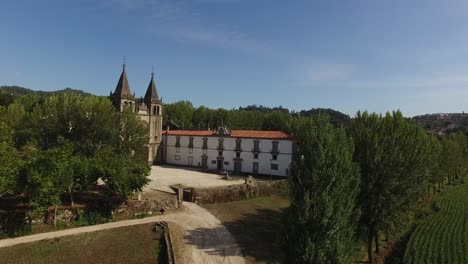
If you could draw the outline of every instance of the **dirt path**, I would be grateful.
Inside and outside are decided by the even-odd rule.
[[[70,229],[53,232],[32,235],[15,238],[0,240],[0,248],[65,236],[91,232],[127,226],[143,224],[161,221],[173,222],[179,226],[184,230],[183,237],[174,237],[175,240],[182,241],[177,246],[182,247],[183,259],[179,260],[179,263],[220,263],[241,264],[245,262],[240,249],[233,237],[220,221],[206,210],[193,203],[184,203],[182,210],[172,214],[149,217],[141,219],[128,220],[98,225]]]

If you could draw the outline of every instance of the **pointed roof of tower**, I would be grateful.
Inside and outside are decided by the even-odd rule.
[[[154,80],[154,70],[151,75],[151,79],[149,84],[144,98],[145,102],[151,101],[154,100],[159,100],[159,98],[157,92],[156,86]]]
[[[132,97],[132,96],[125,69],[126,66],[124,62],[123,67],[123,69],[118,83],[115,90],[114,95],[117,95],[121,97]]]

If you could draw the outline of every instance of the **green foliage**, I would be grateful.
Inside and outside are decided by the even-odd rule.
[[[110,193],[126,197],[134,191],[140,191],[146,183],[150,168],[143,153],[148,139],[148,128],[135,113],[128,110],[117,114],[109,99],[91,96],[84,97],[74,94],[65,94],[58,96],[51,96],[38,101],[25,99],[26,105],[16,101],[5,107],[0,107],[0,177],[0,196],[9,193],[22,194],[28,197],[32,216],[43,213],[48,206],[60,204],[60,195],[68,193],[73,203],[73,192],[87,190],[96,183],[99,178],[106,182]]]
[[[432,151],[434,142],[424,132],[421,127],[412,121],[405,119],[400,112],[387,113],[384,117],[366,113],[358,113],[350,129],[350,133],[355,141],[356,148],[354,159],[360,164],[361,174],[361,185],[359,197],[359,203],[361,210],[360,226],[368,241],[368,250],[369,258],[372,262],[372,239],[378,240],[380,231],[389,237],[410,223],[410,217],[414,206],[425,191],[424,184],[427,180],[432,167],[430,163],[434,157]],[[380,246],[376,244],[377,251]]]
[[[289,133],[293,132],[294,123],[299,119],[308,118],[319,115],[325,115],[330,117],[332,124],[338,126],[348,124],[350,119],[349,116],[331,109],[314,109],[298,112],[291,112],[287,109],[280,106],[272,108],[253,105],[230,110],[222,109],[212,109],[202,106],[195,108],[190,101],[181,101],[170,104],[166,104],[163,119],[166,123],[171,120],[177,124],[182,129],[194,129],[199,130],[214,129],[222,124],[227,125],[229,129],[252,130],[279,130]]]
[[[311,119],[303,119],[299,126],[301,133],[296,136],[300,144],[297,148],[291,168],[290,184],[291,192],[291,205],[287,212],[286,221],[285,239],[284,244],[286,248],[287,263],[351,263],[351,255],[353,247],[354,226],[357,219],[357,214],[355,208],[355,199],[358,193],[359,181],[358,166],[353,162],[352,158],[354,147],[352,140],[347,137],[343,129],[334,129],[326,117],[321,116]]]
[[[64,193],[71,181],[73,181],[70,163],[71,157],[71,149],[67,146],[51,149],[44,151],[35,151],[31,153],[28,153],[28,157],[22,173],[22,181],[19,183],[24,193],[28,195],[29,199],[30,215],[38,215],[45,211],[48,206],[60,204],[60,194]]]
[[[5,124],[0,122],[0,187],[0,196],[4,195],[8,193],[13,193],[16,188],[16,182],[23,163],[18,151],[13,147],[13,143],[12,134],[9,128]]]
[[[92,210],[87,210],[85,211],[80,213],[77,217],[72,223],[76,226],[85,226],[106,223],[109,221],[108,217],[107,217],[98,211]]]

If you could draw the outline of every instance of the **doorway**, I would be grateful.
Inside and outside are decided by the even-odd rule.
[[[242,168],[242,164],[241,161],[235,161],[234,166],[234,171],[236,174],[240,174],[242,169],[240,168]]]
[[[254,174],[258,174],[258,170],[259,166],[258,162],[253,162],[253,169],[252,173]]]
[[[219,170],[223,170],[224,164],[223,165],[223,160],[222,159],[218,159],[217,162],[217,169]]]

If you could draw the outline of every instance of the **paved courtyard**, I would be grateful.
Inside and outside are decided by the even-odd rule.
[[[177,184],[181,184],[185,187],[197,187],[195,188],[210,187],[225,186],[239,184],[243,184],[245,180],[237,178],[228,181],[223,179],[223,175],[205,172],[192,168],[183,168],[163,165],[163,166],[157,165],[159,166],[153,166],[149,177],[151,181],[149,183],[144,189],[143,192],[150,192],[153,190],[158,190],[173,193],[175,192],[169,186]]]

